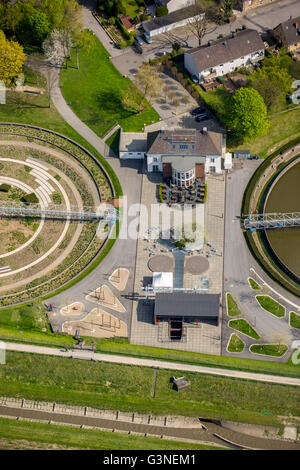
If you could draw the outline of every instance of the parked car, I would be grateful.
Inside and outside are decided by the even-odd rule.
[[[204,114],[198,114],[200,115],[196,116],[195,121],[199,122],[210,119],[211,117],[211,115],[207,113],[202,113]]]
[[[201,107],[198,107],[192,110],[191,113],[192,116],[196,116],[202,113],[206,112],[206,108],[203,106],[199,106]]]
[[[141,36],[135,36],[135,40],[141,47],[143,45],[143,41]]]
[[[143,50],[141,46],[138,42],[135,41],[133,45],[134,49],[135,52],[139,54],[142,54],[143,52]]]
[[[193,83],[198,84],[199,82],[199,80],[197,76],[196,75],[192,75],[191,77],[191,81],[192,79]]]
[[[145,41],[149,44],[153,43],[152,42],[152,40],[150,36],[145,32],[144,31],[144,35]]]

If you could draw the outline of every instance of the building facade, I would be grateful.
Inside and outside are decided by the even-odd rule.
[[[236,0],[235,4],[235,8],[243,12],[246,12],[258,7],[268,5],[272,3],[274,3],[280,0]]]
[[[147,159],[147,172],[162,173],[164,178],[169,179],[178,186],[186,187],[194,183],[196,179],[204,178],[205,173],[220,173],[222,170],[222,158],[225,154],[226,143],[223,134],[209,131],[205,128],[200,132],[195,129],[163,130],[145,133],[120,133],[119,152],[120,159]]]
[[[190,74],[195,76],[199,79],[200,83],[229,73],[240,67],[254,64],[262,60],[265,54],[265,47],[263,42],[257,31],[246,29],[238,33],[233,33],[231,37],[227,38],[223,38],[213,43],[210,43],[206,46],[201,46],[184,53],[184,65]]]
[[[143,22],[142,26],[146,34],[151,37],[168,32],[176,28],[184,26],[190,22],[195,20],[199,17],[204,19],[205,13],[196,13],[195,7],[192,5],[172,12],[172,13]]]

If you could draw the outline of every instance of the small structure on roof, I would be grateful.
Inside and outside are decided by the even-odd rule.
[[[153,279],[152,283],[154,291],[155,290],[173,288],[173,273],[171,272],[154,272],[153,275]]]

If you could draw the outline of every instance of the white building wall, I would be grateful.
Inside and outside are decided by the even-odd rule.
[[[158,154],[150,154],[152,155],[147,155],[147,171],[149,172],[153,172],[154,166],[158,166],[158,170],[156,171],[162,172],[163,170],[162,160],[162,156]]]
[[[151,37],[155,36],[159,34],[162,34],[169,31],[179,27],[185,26],[187,24],[191,21],[193,21],[193,18],[187,18],[178,22],[167,25],[160,28],[158,28],[147,33],[151,36],[149,37]],[[147,25],[145,25],[144,29],[147,31]],[[197,15],[197,17],[199,16],[203,16],[201,15]]]
[[[143,159],[145,155],[143,152],[129,152],[121,151],[123,152],[119,152],[119,158],[122,159]]]
[[[205,166],[205,172],[208,173],[212,173],[210,172],[217,173],[221,173],[222,169],[221,164],[221,156],[215,156],[211,155],[213,156],[208,156],[206,157]]]
[[[192,55],[187,53],[184,53],[184,66],[187,71],[191,74],[189,75],[195,75],[200,79],[201,74],[199,72],[198,68],[195,63]]]

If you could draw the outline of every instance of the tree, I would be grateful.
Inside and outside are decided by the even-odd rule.
[[[188,21],[188,25],[187,23],[188,28],[192,34],[196,36],[198,40],[199,46],[201,45],[203,38],[207,30],[208,22],[200,0],[195,0],[195,4],[191,6],[192,8],[192,16]]]
[[[235,136],[241,141],[257,137],[266,133],[269,127],[269,122],[267,119],[267,110],[261,95],[255,89],[241,87],[236,91],[231,100],[230,110],[225,119],[227,126],[233,131]]]
[[[25,17],[19,26],[17,33],[18,39],[24,44],[29,44],[39,46],[41,46],[43,42],[49,34],[51,29],[51,25],[48,17],[43,11],[37,10],[30,16]]]
[[[163,83],[160,78],[158,73],[154,67],[147,63],[143,63],[139,69],[135,78],[134,81],[136,85],[141,91],[148,100],[151,105],[154,99],[160,95],[160,90],[162,89]]]
[[[123,108],[133,112],[135,113],[139,113],[143,111],[147,107],[147,103],[141,93],[139,93],[135,86],[130,83],[126,88],[122,96],[122,104]]]
[[[167,6],[163,5],[159,5],[161,6],[157,6],[156,11],[156,16],[159,17],[163,16],[168,14],[168,10]]]
[[[289,333],[285,331],[273,331],[275,332],[271,333],[270,338],[271,342],[277,344],[278,346],[278,353],[280,350],[280,346],[283,344],[289,345],[291,342],[292,337],[291,337],[290,333]]]
[[[70,51],[66,50],[66,42],[63,33],[56,29],[51,32],[49,37],[45,40],[42,46],[44,51],[46,60],[52,65],[56,66],[60,66],[65,62],[66,58]]]
[[[26,55],[24,54],[22,46],[16,42],[7,40],[3,32],[4,31],[0,31],[0,79],[7,85],[9,85],[14,82],[14,81],[22,71],[23,65],[26,59]]]
[[[75,43],[76,53],[76,57],[77,69],[79,69],[79,54],[80,50],[84,48],[88,54],[95,43],[95,38],[96,38],[91,32],[87,30],[83,30],[78,37]]]

